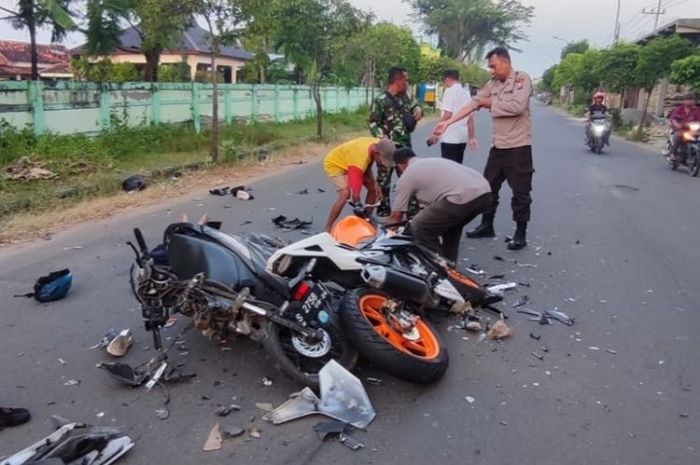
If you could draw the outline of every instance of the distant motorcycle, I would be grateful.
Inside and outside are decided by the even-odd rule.
[[[672,170],[677,169],[679,165],[683,164],[688,167],[688,174],[693,177],[696,177],[700,171],[700,122],[692,122],[683,126],[679,131],[680,140],[674,154],[670,154],[673,143],[673,133],[670,134],[667,143],[667,151],[671,157],[669,164]]]
[[[194,327],[212,339],[224,341],[244,336],[260,342],[275,359],[279,368],[293,379],[306,385],[318,386],[318,371],[332,359],[351,370],[357,359],[357,352],[341,331],[337,311],[325,286],[309,275],[316,261],[310,261],[286,279],[265,271],[266,259],[284,244],[264,235],[230,235],[205,225],[184,222],[170,225],[165,231],[163,246],[149,252],[140,229],[133,230],[139,247],[129,243],[137,256],[130,275],[133,294],[140,303],[146,330],[153,332],[155,348],[162,352],[160,330],[173,314],[179,313],[191,318]]]
[[[589,133],[587,139],[587,144],[592,152],[599,154],[601,154],[604,146],[610,135],[611,130],[611,126],[605,115],[593,115],[591,118]]]

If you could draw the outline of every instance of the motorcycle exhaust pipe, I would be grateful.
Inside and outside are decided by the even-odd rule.
[[[429,299],[430,295],[430,289],[425,281],[415,276],[388,267],[377,265],[367,265],[362,269],[361,276],[363,281],[371,287],[382,290],[393,296],[404,300],[408,300],[423,303]]]

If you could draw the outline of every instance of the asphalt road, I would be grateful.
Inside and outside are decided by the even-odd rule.
[[[263,351],[250,341],[238,341],[227,352],[193,331],[185,335],[190,354],[179,356],[197,376],[194,382],[170,386],[170,419],[160,421],[154,413],[163,403],[162,393],[122,387],[94,366],[110,356],[89,348],[109,329],[133,328],[137,342],[126,359],[131,362],[145,361],[152,353],[126,280],[132,254],[124,244],[133,226],[140,226],[154,245],[166,225],[184,212],[195,218],[206,211],[229,231],[275,231],[269,219],[276,214],[309,218],[320,228],[334,195],[317,162],[253,183],[254,202],[204,196],[67,230],[45,241],[0,251],[0,404],[29,407],[35,417],[28,425],[0,431],[0,456],[14,452],[49,433],[52,413],[88,423],[122,425],[137,443],[123,464],[328,464],[572,464],[700,464],[699,340],[700,320],[697,235],[700,228],[700,180],[667,169],[658,154],[616,139],[603,156],[588,153],[582,143],[583,125],[535,103],[534,112],[535,191],[528,249],[518,252],[507,252],[503,238],[513,231],[506,191],[496,222],[498,238],[462,241],[463,264],[478,264],[491,275],[506,274],[508,280],[530,284],[508,295],[505,304],[516,336],[504,342],[478,341],[474,334],[450,327],[456,321],[444,316],[439,323],[452,356],[449,371],[439,383],[424,388],[406,384],[371,368],[359,367],[357,375],[382,377],[382,385],[366,387],[378,415],[367,431],[355,434],[367,447],[356,452],[335,443],[321,443],[311,431],[318,417],[276,426],[263,422],[255,402],[280,403],[300,387],[277,373]],[[45,305],[11,295],[26,292],[37,276],[68,265],[76,276],[73,290],[65,300]],[[244,427],[252,422],[262,430],[260,439],[226,439],[222,450],[204,453],[201,449],[210,428],[218,421]],[[556,307],[576,318],[575,326],[541,326],[509,307],[523,295],[530,296],[529,309],[542,310]],[[485,114],[477,122],[482,147],[465,162],[481,170],[485,161],[490,129]],[[423,155],[437,155],[437,148],[425,149],[428,127],[421,127],[413,139]],[[216,405],[234,402],[243,408],[224,419],[215,416]],[[274,384],[265,388],[259,381],[267,375]],[[77,386],[63,385],[70,380],[80,380]],[[309,196],[295,193],[308,187]]]

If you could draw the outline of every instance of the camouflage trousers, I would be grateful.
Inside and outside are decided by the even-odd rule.
[[[380,188],[382,196],[382,199],[377,210],[377,216],[387,216],[391,214],[391,207],[390,198],[392,173],[394,172],[394,168],[387,168],[381,165],[378,165],[377,170],[377,182]],[[418,202],[415,196],[412,196],[409,202],[406,213],[409,219],[418,214],[420,210]]]

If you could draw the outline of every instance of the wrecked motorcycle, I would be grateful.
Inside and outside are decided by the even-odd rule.
[[[180,313],[192,319],[192,325],[210,338],[225,341],[242,335],[260,342],[275,359],[279,369],[298,382],[313,386],[318,386],[318,373],[329,360],[333,359],[350,370],[357,360],[357,353],[340,329],[340,324],[329,293],[324,285],[310,276],[315,262],[310,261],[286,280],[265,270],[266,259],[283,244],[265,235],[229,235],[206,225],[187,223],[174,223],[165,230],[163,244],[150,252],[139,229],[133,230],[139,247],[129,243],[137,256],[131,274],[132,291],[140,303],[146,330],[153,332],[154,346],[162,352],[160,330],[174,313]]]

